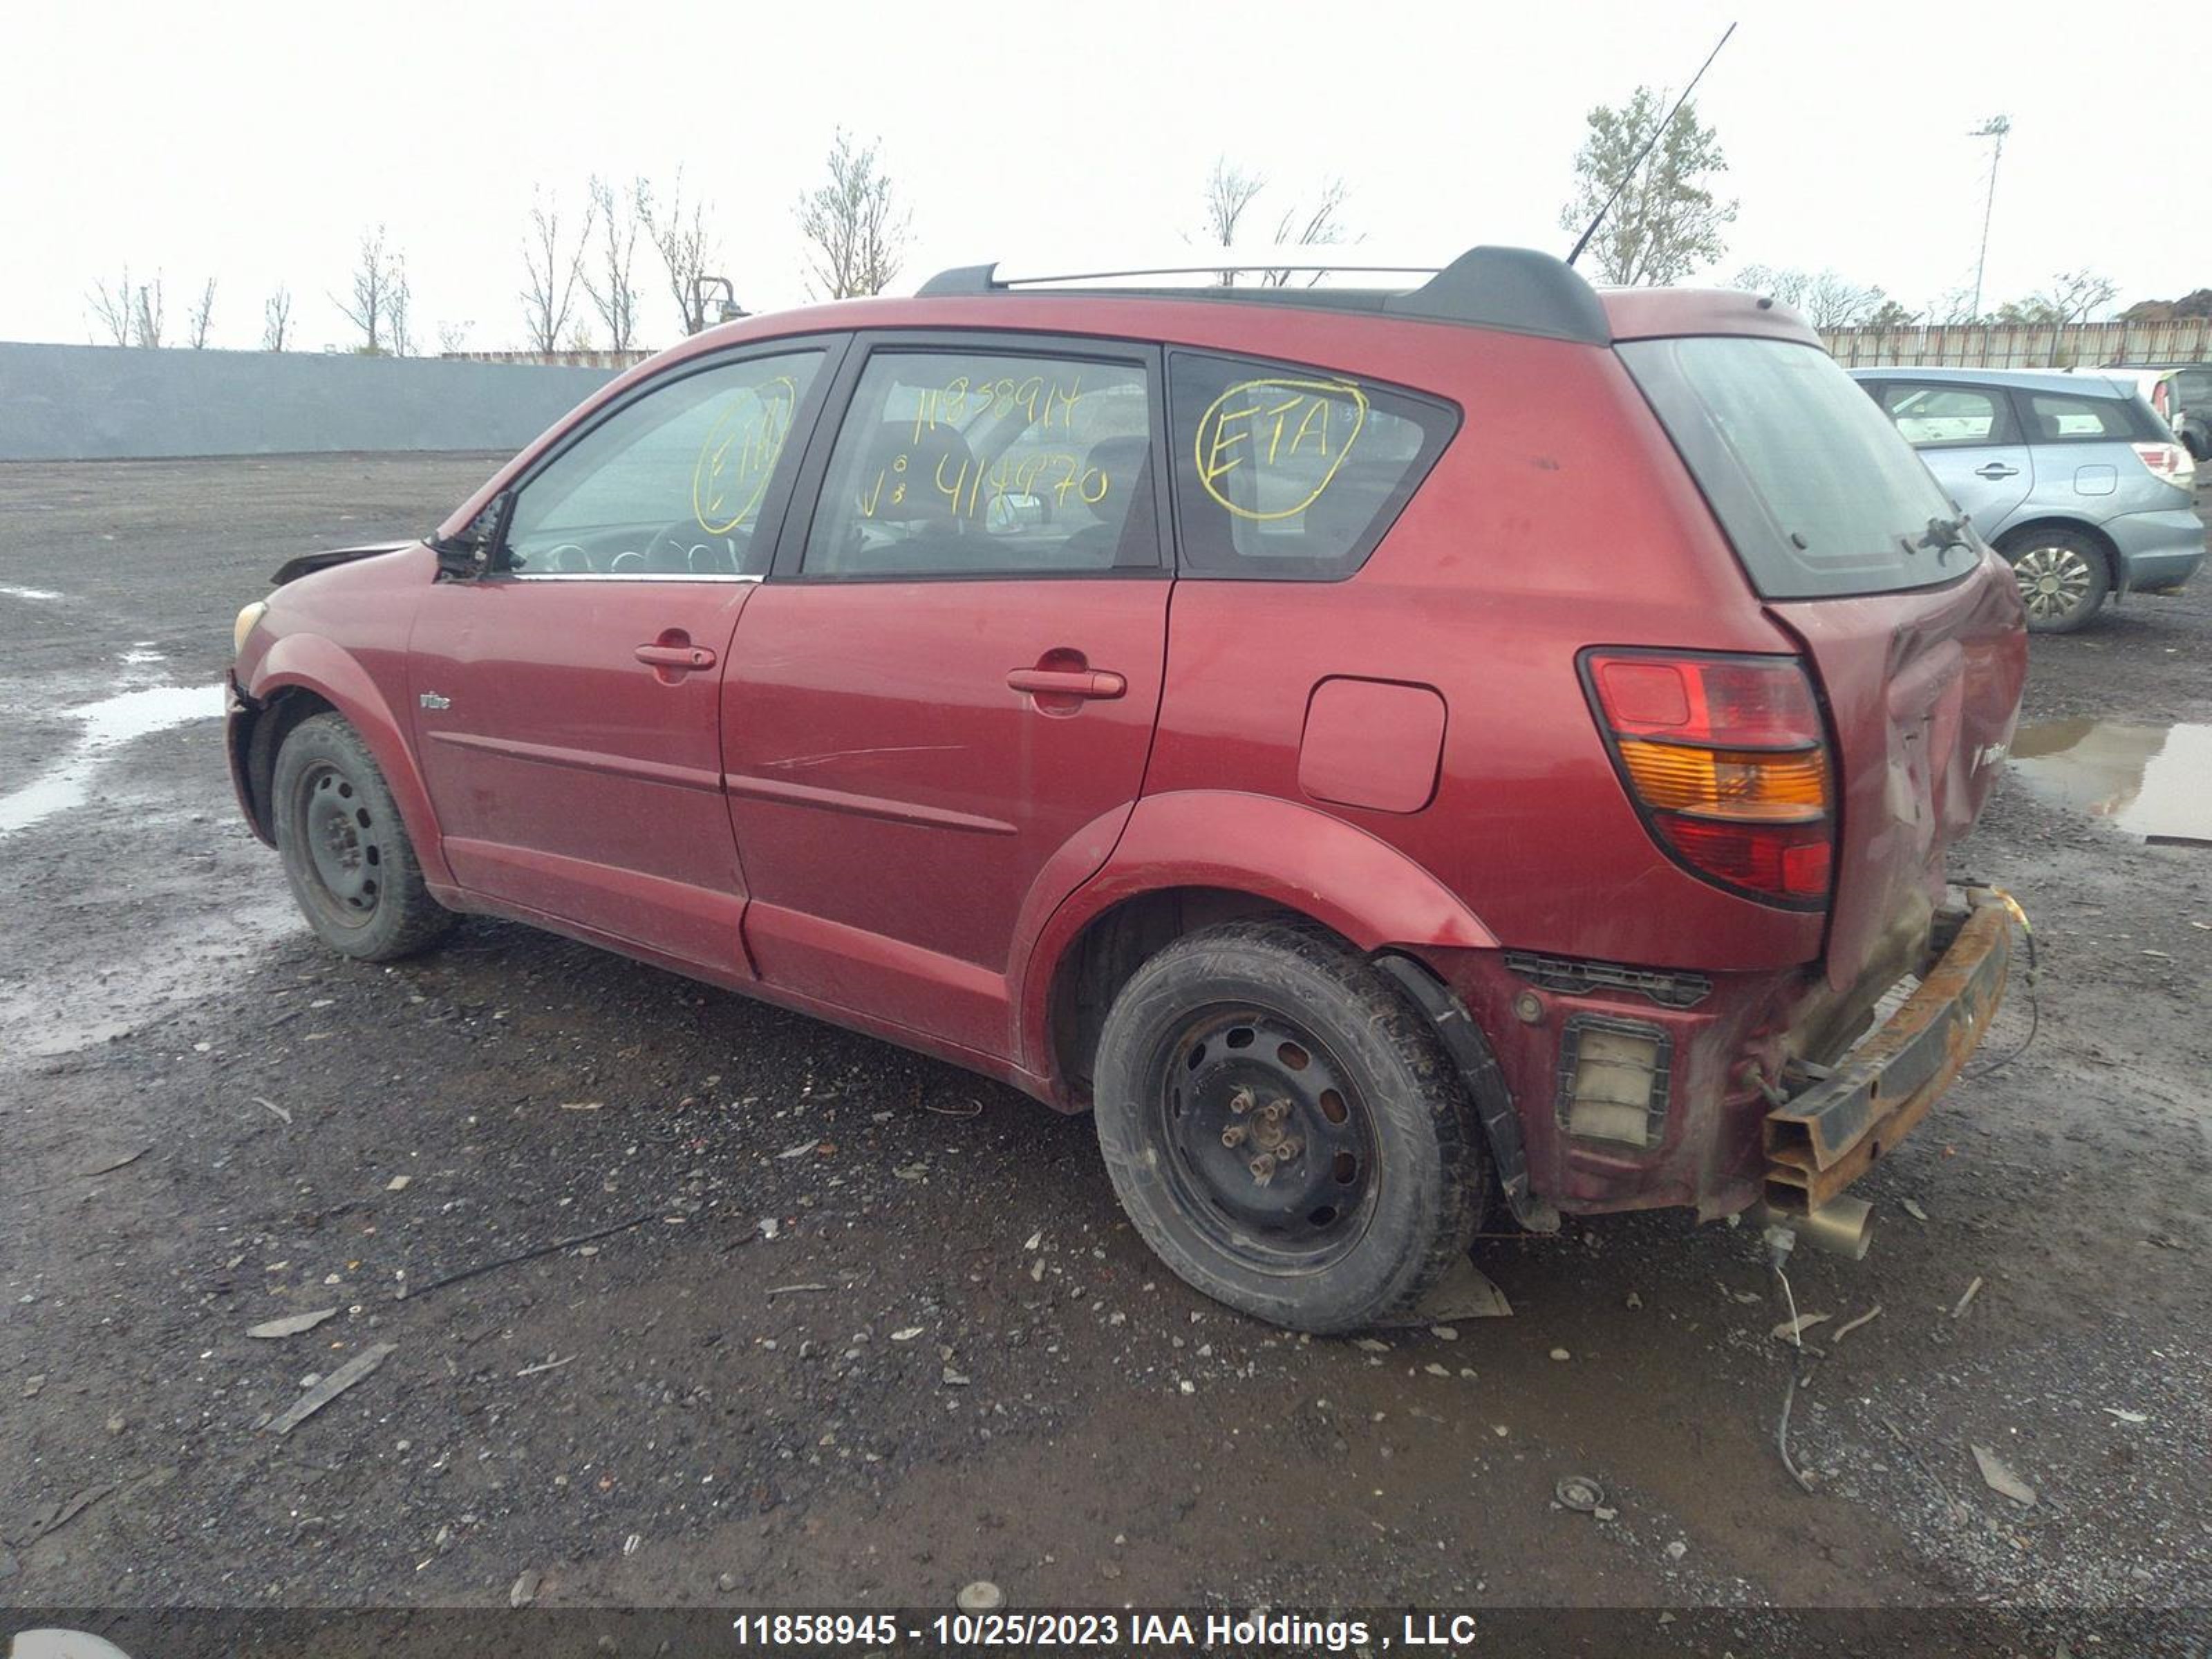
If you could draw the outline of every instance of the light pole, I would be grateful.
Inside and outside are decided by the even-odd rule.
[[[1995,142],[1990,164],[1984,224],[1978,261],[1972,308],[1973,318],[1979,319],[1989,236],[1993,210],[1995,186],[2004,139],[2009,130],[2009,118],[2002,114],[1990,118],[1967,136],[1994,138]]]

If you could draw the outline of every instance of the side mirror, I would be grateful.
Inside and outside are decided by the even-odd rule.
[[[512,490],[497,495],[456,535],[434,542],[441,580],[470,580],[487,574],[503,541],[515,499]]]

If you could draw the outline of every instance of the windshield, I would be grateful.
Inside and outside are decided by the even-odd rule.
[[[1771,339],[1724,336],[1628,341],[1617,349],[1687,464],[1762,597],[1781,599],[1865,594],[1929,586],[1954,580],[1974,566],[1981,550],[1954,507],[1893,425],[1862,388],[1818,347]]]

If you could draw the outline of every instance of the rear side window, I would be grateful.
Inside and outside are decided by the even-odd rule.
[[[2132,398],[2090,398],[2039,392],[2018,393],[2030,441],[2040,443],[2125,441],[2145,435],[2140,429],[2143,423]]]
[[[1702,337],[1623,342],[1616,349],[1670,434],[1762,597],[1807,599],[1896,591],[1949,581],[1972,568],[1979,550],[1954,538],[1956,510],[1881,408],[1817,346],[1745,337]]]
[[[1340,580],[1359,568],[1419,487],[1457,425],[1454,410],[1424,398],[1333,373],[1186,352],[1170,354],[1170,428],[1180,544],[1185,574],[1274,580]]]
[[[1114,569],[1158,568],[1157,518],[1152,502],[1149,375],[1138,363],[985,351],[880,349],[869,358],[839,434],[801,564],[806,575],[863,579],[994,574],[1097,574]]]
[[[1882,387],[1879,401],[1906,441],[1918,448],[2011,442],[2009,415],[2002,395],[1992,390],[1971,386],[1924,384],[1893,383]]]

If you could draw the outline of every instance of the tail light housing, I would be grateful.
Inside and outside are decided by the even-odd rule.
[[[1580,658],[1584,686],[1624,787],[1661,847],[1692,872],[1730,891],[1778,907],[1811,910],[1825,908],[1832,890],[1836,828],[1834,770],[1826,726],[1808,674],[1799,659],[1593,648]]]
[[[2184,446],[2177,442],[2136,442],[2131,447],[2147,468],[2157,477],[2186,489],[2194,489],[2195,460]]]

